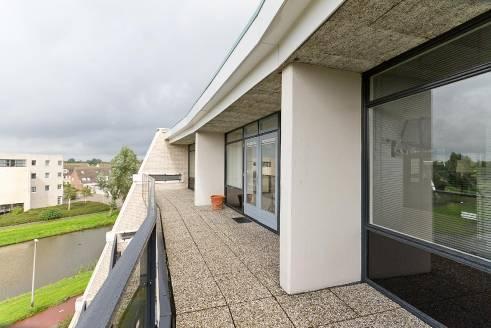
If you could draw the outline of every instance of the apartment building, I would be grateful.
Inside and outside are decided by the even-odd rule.
[[[21,207],[26,211],[32,208],[37,208],[61,204],[63,200],[63,157],[59,155],[25,154],[18,154],[0,153],[0,213],[8,212],[14,207]]]
[[[491,216],[490,179],[491,151],[491,1],[403,1],[313,0],[309,1],[263,1],[222,66],[186,116],[172,128],[158,130],[139,173],[160,174],[167,173],[182,176],[181,187],[193,189],[192,200],[194,207],[184,208],[185,201],[171,195],[162,201],[177,216],[162,233],[171,248],[186,235],[204,236],[206,228],[196,210],[209,205],[211,195],[223,194],[228,207],[279,235],[279,259],[270,259],[269,264],[279,262],[279,286],[286,295],[302,294],[280,306],[296,326],[362,327],[416,327],[391,322],[336,319],[316,325],[295,323],[302,309],[329,311],[318,298],[289,312],[288,306],[314,291],[364,282],[428,324],[437,327],[488,327],[491,320]],[[201,287],[191,280],[172,289],[176,300],[189,288],[198,294]],[[214,230],[225,225],[224,234],[231,233],[227,221],[217,215],[211,220]],[[244,255],[247,261],[256,265],[268,248]],[[242,249],[257,241],[250,237],[242,246],[232,241],[229,246],[240,254]],[[371,297],[368,292],[347,297],[356,305]],[[209,308],[190,316],[199,327]],[[181,271],[193,263],[184,260],[176,264]],[[254,310],[257,319],[264,315],[263,308]],[[179,220],[187,222],[185,227],[175,227]],[[243,232],[234,237],[248,234],[247,225],[243,225]],[[195,246],[192,239],[181,251]],[[125,219],[122,215],[115,224],[121,226]],[[206,244],[207,240],[195,239],[196,244]],[[219,277],[215,282],[219,285],[227,278]],[[312,311],[306,318],[321,315]]]

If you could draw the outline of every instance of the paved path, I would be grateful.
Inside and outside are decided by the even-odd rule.
[[[33,316],[24,320],[18,322],[11,326],[11,328],[56,328],[58,325],[58,323],[73,315],[75,308],[75,302],[77,297],[70,298],[70,299],[64,303],[48,309]]]
[[[177,327],[328,327],[332,328],[353,327],[428,327],[424,323],[366,284],[356,284],[294,295],[289,295],[284,292],[279,283],[279,236],[253,222],[245,223],[238,223],[231,218],[241,215],[228,208],[218,211],[212,211],[207,207],[194,207],[193,202],[193,193],[187,190],[167,191],[157,189],[157,200],[161,209],[165,241],[177,315]]]

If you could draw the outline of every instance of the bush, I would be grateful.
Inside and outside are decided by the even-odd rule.
[[[39,217],[42,220],[50,220],[60,218],[63,216],[61,211],[60,211],[56,209],[50,209],[40,212]]]
[[[86,205],[82,202],[76,202],[72,203],[72,207],[70,211],[68,211],[65,204],[58,205],[49,207],[31,209],[15,216],[13,213],[7,213],[0,216],[0,227],[9,226],[19,224],[30,223],[40,221],[40,216],[41,212],[53,209],[60,211],[62,213],[62,217],[68,217],[88,214],[100,212],[107,211],[109,210],[109,206],[103,203],[87,201]]]
[[[16,207],[14,208],[13,208],[11,212],[13,216],[14,215],[19,215],[23,213],[24,211],[22,207]]]

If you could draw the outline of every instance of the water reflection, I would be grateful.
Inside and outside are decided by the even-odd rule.
[[[82,268],[96,263],[101,253],[105,243],[105,235],[112,227],[102,227],[104,228],[93,229],[40,239],[38,243],[36,266],[36,288],[52,283],[64,278],[76,274]],[[33,247],[34,243],[31,241],[23,243],[2,247],[0,247],[0,300],[1,300],[30,291],[32,274]]]

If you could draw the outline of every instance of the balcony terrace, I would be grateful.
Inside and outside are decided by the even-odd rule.
[[[156,200],[160,209],[163,226],[165,243],[175,306],[177,327],[427,327],[424,323],[366,284],[355,284],[294,295],[287,295],[279,285],[279,236],[252,221],[240,223],[233,219],[242,215],[229,208],[214,211],[207,207],[196,207],[193,203],[193,192],[189,190],[167,190],[162,186],[156,185]]]

